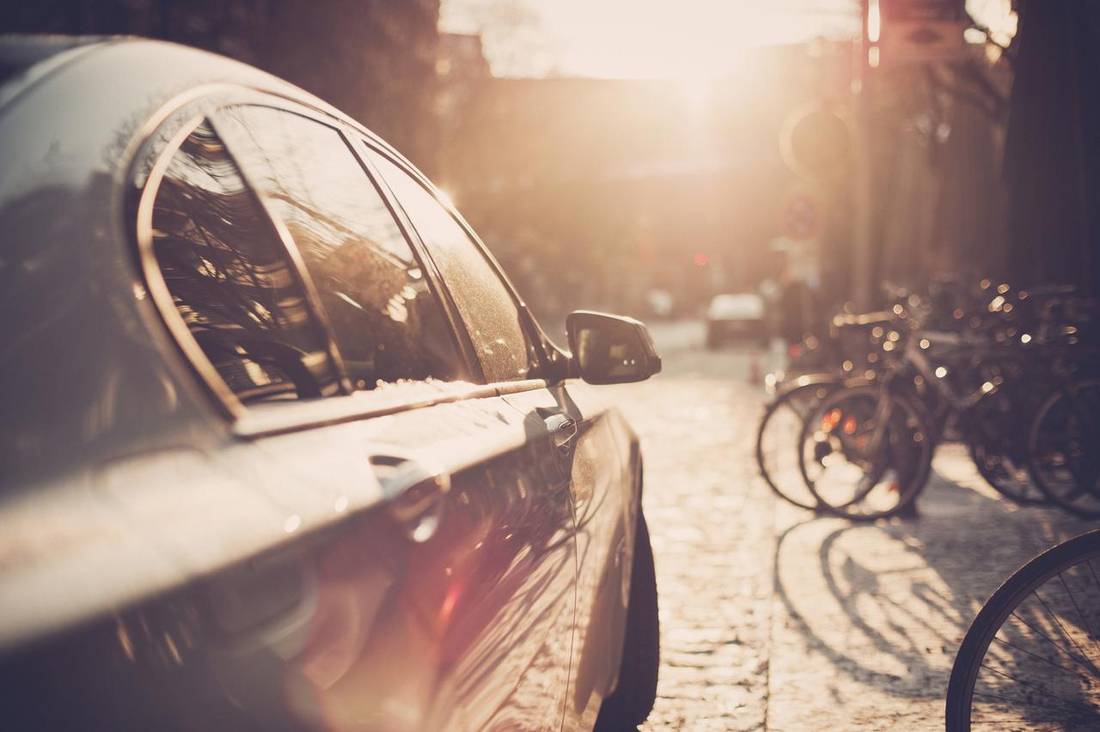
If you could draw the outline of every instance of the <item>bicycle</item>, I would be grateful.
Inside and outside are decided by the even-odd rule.
[[[1087,518],[1100,518],[1100,455],[1096,452],[1100,441],[1100,380],[1068,380],[1046,398],[1037,410],[1028,432],[1027,447],[1029,456],[1028,469],[1032,480],[1052,503],[1073,514]]]
[[[946,695],[945,722],[947,732],[963,732],[988,726],[998,729],[1026,728],[1092,730],[1100,728],[1100,577],[1100,529],[1077,536],[1038,555],[1010,576],[989,598],[971,624],[956,654]]]
[[[805,420],[799,440],[799,466],[807,487],[825,510],[852,519],[871,520],[891,516],[910,507],[929,477],[935,446],[945,439],[963,439],[977,467],[994,488],[1020,504],[1043,502],[1043,496],[1026,476],[1021,419],[990,419],[990,411],[1026,414],[1024,392],[1005,385],[1008,371],[1003,345],[950,333],[917,332],[905,339],[895,330],[882,346],[888,353],[900,350],[875,385],[834,390]],[[983,380],[966,392],[946,378],[952,371],[976,371]],[[934,345],[947,350],[933,361],[929,355]]]
[[[756,457],[760,473],[773,492],[796,506],[863,519],[882,518],[906,509],[924,487],[935,446],[944,441],[964,441],[978,472],[997,491],[1020,505],[1053,503],[1081,515],[1100,516],[1100,460],[1092,461],[1087,448],[1100,431],[1100,385],[1075,372],[1083,361],[1081,327],[1099,321],[1094,300],[1075,297],[1072,288],[1057,286],[1017,292],[986,280],[975,290],[951,284],[938,283],[930,301],[899,290],[889,311],[861,315],[841,314],[833,318],[827,339],[817,346],[820,356],[839,361],[838,372],[802,375],[780,389],[763,414],[757,433]],[[930,323],[943,330],[922,329]]]
[[[765,408],[758,425],[755,456],[759,472],[763,480],[777,496],[797,507],[814,510],[819,503],[806,486],[798,466],[796,441],[806,417],[823,398],[839,388],[870,384],[877,374],[872,367],[878,359],[875,350],[885,328],[896,320],[896,314],[883,312],[860,315],[839,315],[833,318],[825,342],[815,342],[814,348],[839,364],[837,371],[800,374],[778,387],[772,400]]]
[[[755,457],[761,477],[777,496],[797,507],[812,510],[817,507],[817,501],[802,479],[798,464],[796,439],[806,418],[819,402],[834,391],[845,386],[846,381],[842,375],[825,373],[800,376],[779,389],[774,399],[766,406],[757,430]]]

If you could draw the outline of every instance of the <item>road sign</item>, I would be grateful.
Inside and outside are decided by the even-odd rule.
[[[780,151],[784,161],[793,172],[806,179],[821,182],[827,182],[849,175],[851,148],[851,136],[847,122],[830,107],[818,103],[795,111],[788,116],[780,133]]]
[[[917,22],[962,21],[966,19],[965,0],[877,0],[884,21]]]
[[[879,35],[869,26],[868,31],[872,43],[878,41],[883,66],[928,62],[960,60],[967,57],[967,45],[964,38],[964,32],[969,25],[964,0],[878,0],[881,28]]]

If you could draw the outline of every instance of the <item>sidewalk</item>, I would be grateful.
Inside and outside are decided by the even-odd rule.
[[[662,659],[657,703],[643,732],[767,730],[841,732],[845,730],[942,730],[945,687],[957,645],[982,601],[1018,566],[1051,544],[1091,527],[1054,510],[1015,507],[984,483],[961,446],[941,446],[934,462],[934,477],[918,501],[919,518],[870,525],[817,516],[779,501],[757,475],[753,452],[757,421],[766,395],[751,377],[763,356],[746,349],[711,352],[703,350],[700,324],[670,324],[654,329],[665,363],[665,372],[647,382],[607,388],[642,438],[646,483],[644,502],[654,548],[661,607]]]
[[[919,518],[879,525],[854,525],[839,519],[813,518],[800,510],[777,504],[776,569],[772,614],[767,730],[943,730],[943,700],[956,648],[981,603],[1014,569],[1044,549],[1091,526],[1054,510],[1017,507],[1001,498],[982,481],[961,446],[942,446],[936,456],[933,479],[919,501]]]

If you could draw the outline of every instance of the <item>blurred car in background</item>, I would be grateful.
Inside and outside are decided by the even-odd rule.
[[[654,288],[646,291],[645,296],[645,301],[648,315],[657,318],[668,318],[672,316],[675,306],[675,300],[672,294],[666,290]]]
[[[716,349],[730,343],[745,342],[753,342],[767,347],[770,337],[764,299],[761,295],[753,293],[719,294],[712,299],[706,312],[706,348]]]
[[[641,452],[630,425],[588,385],[639,381],[661,369],[646,326],[632,319],[577,310],[566,319],[570,353],[548,340],[476,235],[433,186],[394,149],[323,101],[256,69],[201,51],[151,41],[9,38],[0,43],[0,306],[8,323],[0,360],[0,666],[5,730],[576,730],[632,728],[646,718],[656,694],[658,635],[653,559],[641,506]]]

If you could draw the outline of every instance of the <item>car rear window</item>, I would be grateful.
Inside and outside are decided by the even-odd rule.
[[[300,277],[275,230],[222,143],[208,123],[201,123],[174,153],[156,192],[152,217],[153,251],[176,311],[221,378],[242,401],[273,398],[316,397],[337,392],[339,380],[323,332],[312,311]]]
[[[362,165],[337,129],[293,112],[262,106],[240,106],[222,110],[217,118],[237,159],[261,195],[267,199],[273,215],[285,223],[317,290],[348,376],[355,388],[364,390],[403,380],[455,380],[464,377],[466,370],[448,320],[416,255]]]

